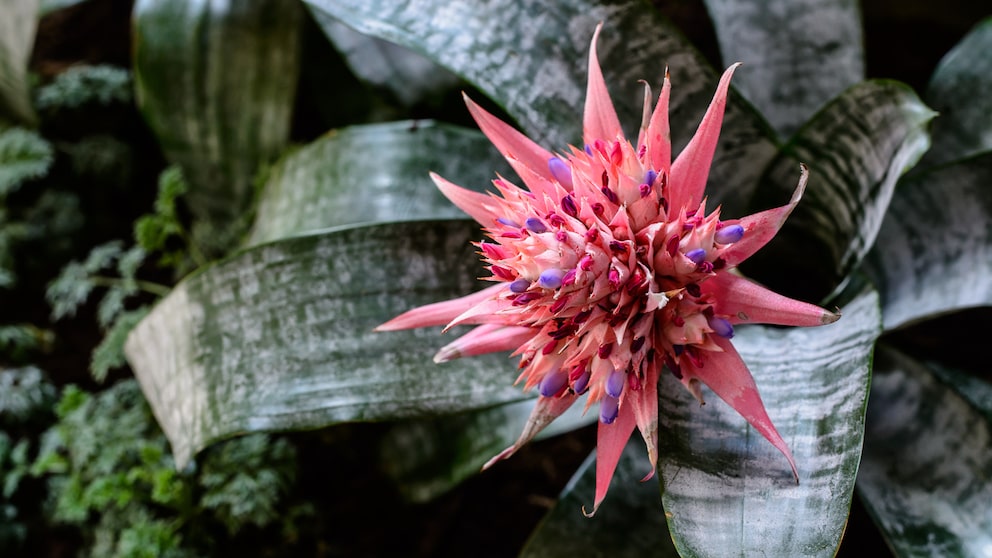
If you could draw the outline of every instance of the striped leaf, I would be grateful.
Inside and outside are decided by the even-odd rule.
[[[635,434],[625,448],[613,478],[608,499],[592,519],[583,516],[581,509],[591,507],[595,484],[595,451],[583,464],[563,491],[558,501],[537,528],[521,553],[521,558],[573,558],[579,556],[591,558],[642,558],[646,556],[661,558],[679,558],[669,534],[656,482],[639,482],[649,470],[642,439]]]
[[[845,528],[861,452],[873,346],[881,328],[877,294],[867,288],[843,308],[843,317],[836,324],[815,328],[784,329],[765,327],[742,328],[733,341],[753,374],[771,418],[793,452],[799,470],[799,481],[796,485],[786,459],[734,411],[705,389],[706,406],[700,406],[674,378],[666,375],[660,394],[662,432],[659,451],[664,503],[672,536],[683,557],[759,555],[772,549],[778,556],[834,556]],[[611,504],[608,496],[603,509]]]
[[[3,14],[0,18],[0,129],[5,124],[15,123],[33,125],[36,119],[31,103],[30,91],[28,79],[28,63],[34,43],[40,0],[5,0],[3,4]]]
[[[185,279],[131,332],[125,347],[127,358],[170,442],[179,468],[197,451],[215,441],[245,432],[315,428],[341,422],[390,420],[458,412],[526,398],[512,383],[517,372],[502,354],[435,365],[430,358],[443,343],[436,328],[375,334],[373,327],[405,309],[478,290],[478,265],[470,241],[480,236],[476,224],[465,221],[421,222],[342,229],[270,243],[248,249]]]
[[[253,194],[252,178],[260,165],[277,155],[287,143],[298,74],[299,30],[302,12],[293,0],[246,0],[235,2],[180,0],[137,0],[134,9],[134,69],[137,100],[145,118],[170,161],[180,164],[191,186],[186,200],[200,223],[198,239],[220,249],[230,242],[219,230],[227,233],[248,208]]]
[[[755,210],[783,204],[795,187],[800,161],[809,165],[810,177],[806,194],[781,231],[771,243],[742,266],[745,271],[778,291],[808,299],[821,297],[837,287],[859,264],[874,242],[898,178],[916,163],[930,145],[926,127],[933,114],[906,85],[889,81],[868,81],[848,89],[820,112],[797,133],[769,168],[752,205]],[[788,272],[783,274],[783,262],[788,262]]]
[[[605,77],[628,135],[635,138],[643,107],[643,80],[654,86],[656,95],[667,65],[671,69],[672,91],[671,103],[673,144],[676,154],[691,137],[716,88],[718,75],[672,24],[643,1],[620,0],[604,4],[594,0],[526,0],[510,3],[453,0],[440,7],[430,0],[304,0],[320,21],[332,16],[363,33],[386,39],[421,53],[469,81],[506,110],[535,141],[549,149],[564,150],[568,144],[581,143],[582,110],[586,85],[586,67],[591,36],[598,22],[605,22],[598,49]],[[746,200],[766,162],[774,156],[776,147],[766,122],[736,95],[729,103],[719,147],[710,176],[710,197],[736,208]]]
[[[900,182],[873,249],[864,266],[881,292],[885,329],[892,329],[923,319],[971,307],[992,305],[992,151],[987,153],[909,177]]]
[[[790,136],[824,104],[850,86],[864,80],[864,61],[862,28],[859,5],[856,0],[776,0],[757,2],[746,0],[704,0],[713,22],[724,63],[744,62],[743,70],[735,80],[736,88],[758,108],[771,125],[785,137]]]
[[[992,458],[992,385],[973,377],[967,380],[964,395],[954,389],[953,377],[962,378],[963,374],[923,364],[884,345],[878,350],[866,429],[865,453],[858,479],[858,489],[869,511],[898,555],[905,557],[951,556],[986,557],[992,545]],[[953,380],[951,384],[941,381],[940,376]]]
[[[269,170],[249,243],[256,244],[319,229],[361,223],[422,219],[465,218],[465,214],[439,192],[428,176],[433,171],[467,188],[483,192],[498,172],[507,176],[511,169],[490,142],[479,131],[426,121],[411,121],[350,127],[335,131],[284,157]]]
[[[938,164],[992,149],[992,59],[989,55],[992,50],[992,16],[980,23],[950,51],[944,56],[930,80],[925,99],[939,114],[933,125],[933,147],[925,158],[925,164]]]

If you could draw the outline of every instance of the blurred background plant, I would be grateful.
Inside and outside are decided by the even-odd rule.
[[[522,0],[502,3],[255,0],[221,4],[159,0],[11,0],[0,17],[0,549],[3,556],[306,556],[403,555],[418,556],[710,555],[767,552],[787,556],[861,552],[985,556],[992,545],[992,391],[982,335],[992,321],[992,60],[992,11],[978,3],[811,0],[807,2]],[[554,150],[578,141],[588,39],[599,20],[606,22],[600,53],[625,126],[639,122],[639,78],[657,87],[666,64],[672,68],[676,150],[695,126],[713,89],[714,70],[742,58],[710,188],[728,215],[784,203],[800,159],[813,169],[809,193],[778,242],[745,272],[790,295],[843,306],[845,330],[809,335],[763,329],[742,333],[742,347],[773,415],[789,401],[803,402],[780,426],[788,440],[817,433],[810,448],[794,448],[805,470],[796,509],[744,484],[779,470],[745,428],[709,404],[701,412],[676,395],[664,394],[662,483],[637,483],[645,464],[626,456],[600,515],[588,521],[577,510],[590,502],[594,431],[587,418],[568,414],[540,441],[480,476],[479,465],[516,438],[532,402],[511,384],[514,368],[502,356],[437,368],[429,356],[446,341],[434,332],[387,337],[368,330],[402,309],[473,289],[479,271],[468,242],[479,234],[428,182],[428,169],[479,190],[498,172],[514,176],[467,117],[461,90]],[[820,380],[778,387],[784,367]],[[817,400],[844,388],[846,407]],[[411,291],[390,282],[409,273],[420,285]],[[783,260],[797,270],[787,278],[774,272]],[[732,519],[696,504],[710,499]]]

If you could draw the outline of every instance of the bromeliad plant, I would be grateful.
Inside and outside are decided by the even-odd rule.
[[[361,125],[340,129],[288,153],[261,175],[262,191],[251,233],[238,251],[182,280],[129,334],[127,356],[182,468],[210,443],[244,432],[312,428],[353,421],[393,421],[383,444],[384,463],[411,498],[424,500],[449,489],[509,445],[511,452],[584,390],[601,408],[583,417],[576,404],[544,432],[570,430],[602,417],[598,467],[616,470],[610,498],[600,506],[611,473],[584,466],[523,552],[530,556],[558,556],[598,547],[613,553],[832,555],[842,537],[855,484],[897,552],[909,555],[940,535],[941,550],[975,553],[988,538],[989,464],[987,381],[930,363],[952,353],[947,344],[919,359],[895,351],[899,339],[882,333],[992,301],[988,139],[988,59],[989,24],[978,28],[937,71],[926,101],[943,113],[933,131],[934,156],[903,179],[931,144],[928,126],[934,114],[906,85],[864,79],[857,7],[846,1],[817,2],[817,17],[830,19],[824,44],[781,2],[708,1],[725,62],[744,61],[734,80],[745,102],[659,13],[641,1],[520,0],[514,2],[305,0],[302,4],[328,36],[341,25],[407,47],[458,75],[498,105],[524,134],[469,105],[500,154],[475,130],[426,121]],[[226,8],[185,1],[139,0],[134,11],[136,96],[167,157],[189,178],[196,239],[213,239],[217,251],[236,233],[252,192],[250,176],[260,163],[285,149],[300,66],[299,41],[301,3],[290,0],[247,0]],[[462,334],[431,363],[439,344],[435,329],[373,333],[373,328],[405,310],[467,295],[476,319],[498,320]],[[729,271],[739,262],[744,273],[788,296],[843,311],[842,322],[806,330],[744,325],[738,321],[818,324],[835,316],[811,304],[787,301]],[[409,69],[406,52],[373,48],[346,51],[356,75],[373,65]],[[655,469],[620,449],[637,423],[645,435],[662,486],[634,481]],[[451,359],[494,347],[523,349],[526,392],[512,386],[515,373],[503,354]],[[731,405],[700,404],[679,384],[696,378]],[[663,102],[645,118],[638,78],[662,87]],[[589,35],[605,20],[600,69],[585,65]],[[931,461],[923,441],[937,439],[967,466]],[[500,282],[477,300],[481,271],[473,241]],[[487,229],[483,233],[431,186],[427,171],[446,177],[440,188]],[[790,199],[802,162],[811,169],[804,200]],[[527,191],[501,178],[493,195],[483,194],[494,172],[506,177],[516,170]],[[4,105],[16,108],[26,79],[18,73],[16,90],[0,90]],[[577,512],[591,497],[599,510],[592,521]],[[620,122],[647,122],[641,134],[623,133]],[[585,130],[577,120],[589,80]],[[798,485],[779,453],[791,454]],[[693,135],[714,90],[718,98]],[[438,324],[460,316],[450,304]],[[875,387],[867,404],[876,344]],[[893,462],[886,440],[904,452]],[[335,81],[323,94],[346,90]]]
[[[719,133],[734,65],[726,71],[698,131],[673,163],[668,118],[670,83],[667,75],[657,104],[652,111],[650,88],[646,86],[644,116],[636,146],[625,139],[595,54],[600,25],[591,43],[583,128],[584,149],[572,148],[567,155],[553,155],[467,99],[469,109],[480,127],[527,185],[525,190],[501,178],[493,182],[501,196],[488,196],[461,188],[436,175],[431,176],[443,194],[483,226],[490,241],[477,243],[494,286],[464,297],[411,310],[377,328],[382,331],[442,325],[482,324],[440,350],[433,360],[440,363],[467,356],[511,350],[519,356],[524,389],[537,388],[540,396],[520,438],[483,467],[510,456],[587,392],[586,409],[599,403],[597,478],[593,515],[605,496],[620,455],[635,425],[644,439],[653,477],[658,455],[658,381],[664,367],[703,404],[702,383],[709,387],[785,455],[798,481],[798,473],[792,454],[769,418],[750,372],[730,342],[736,324],[751,323],[812,326],[833,323],[840,315],[774,293],[734,273],[738,265],[771,240],[801,197],[808,177],[804,166],[798,189],[788,205],[739,219],[721,220],[719,207],[707,215],[703,191]]]

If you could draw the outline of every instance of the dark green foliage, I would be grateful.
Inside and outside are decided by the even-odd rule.
[[[94,350],[91,357],[90,370],[93,378],[99,382],[103,382],[110,370],[125,365],[123,347],[128,334],[148,312],[148,307],[142,307],[136,310],[121,313],[106,332],[104,338]],[[108,300],[109,296],[103,300],[105,304]],[[101,311],[105,308],[102,303]]]
[[[296,451],[285,439],[256,435],[231,440],[205,453],[200,471],[177,473],[166,439],[159,429],[136,382],[127,379],[94,396],[70,385],[56,408],[60,421],[44,434],[39,453],[30,470],[36,475],[48,475],[50,516],[57,521],[79,527],[86,541],[86,556],[120,558],[173,557],[221,555],[226,541],[215,539],[209,527],[221,524],[232,539],[249,526],[263,528],[299,511],[280,507],[286,494],[292,489],[296,474]]]
[[[53,161],[53,150],[50,144],[35,132],[17,128],[11,128],[0,132],[0,198],[18,189],[25,181],[46,175]]]
[[[133,96],[130,72],[124,69],[106,65],[96,65],[94,66],[78,66],[70,68],[58,75],[53,82],[39,89],[36,100],[36,107],[41,111],[62,108],[76,108],[92,103],[107,105],[114,103],[131,103]]]
[[[192,264],[201,265],[205,262],[190,237],[181,220],[177,210],[177,200],[187,192],[188,185],[179,166],[173,165],[159,174],[158,191],[154,206],[154,212],[141,217],[135,222],[134,235],[137,245],[149,253],[160,253],[159,266],[174,268],[179,275],[188,272]],[[175,240],[180,241],[177,248]]]
[[[25,423],[35,418],[41,413],[48,412],[56,398],[56,390],[41,370],[32,366],[21,368],[0,370],[0,427],[7,428]],[[1,331],[10,328],[0,328]]]

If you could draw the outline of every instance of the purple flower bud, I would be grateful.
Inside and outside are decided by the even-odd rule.
[[[523,293],[529,288],[531,283],[527,279],[520,278],[510,283],[510,291],[517,293]]]
[[[705,250],[701,248],[698,248],[685,253],[686,257],[697,265],[701,263],[705,260],[707,254]]]
[[[652,186],[657,178],[658,174],[655,170],[648,170],[645,177],[645,183],[650,186]]]
[[[651,185],[647,183],[643,183],[639,185],[639,193],[641,198],[644,198],[651,194],[652,189]]]
[[[561,201],[561,206],[563,211],[567,214],[573,217],[577,217],[577,207],[571,195],[570,194],[563,197]]]
[[[557,157],[551,157],[548,161],[549,169],[552,175],[565,189],[570,190],[572,189],[572,173],[570,167],[563,161]]]
[[[600,421],[604,424],[612,424],[617,417],[618,413],[619,402],[618,398],[607,395],[604,395],[600,401]]]
[[[520,228],[520,225],[511,219],[503,217],[497,218],[497,222],[506,226],[516,228]]]
[[[733,337],[734,333],[733,325],[726,319],[714,316],[707,319],[708,324],[713,331],[713,332],[722,337],[729,339]]]
[[[568,378],[567,372],[560,369],[554,369],[545,374],[539,384],[539,392],[542,396],[547,397],[557,395],[566,385]]]
[[[560,287],[565,273],[564,271],[558,268],[549,268],[542,272],[539,277],[538,282],[541,287],[547,289],[556,289]]]
[[[740,225],[729,225],[721,228],[714,233],[714,241],[721,244],[730,244],[741,240],[744,234],[744,228]]]
[[[579,374],[572,383],[572,389],[576,394],[580,394],[584,393],[588,386],[589,380],[591,375],[589,370],[585,370]]]
[[[541,219],[535,217],[531,217],[525,220],[525,227],[529,230],[534,233],[543,233],[548,230],[546,226]]]
[[[623,390],[626,377],[626,372],[619,370],[615,370],[608,376],[605,387],[605,390],[607,394],[615,398],[619,398]]]

